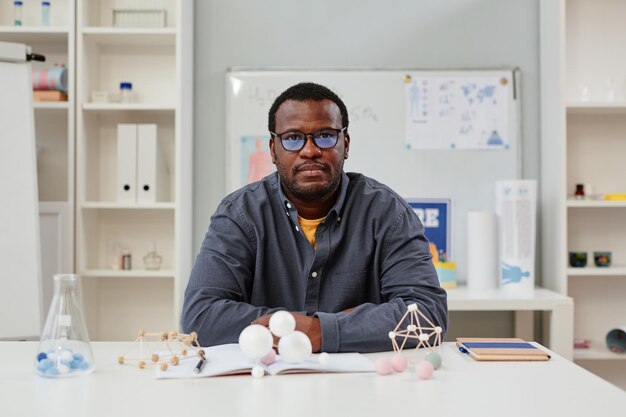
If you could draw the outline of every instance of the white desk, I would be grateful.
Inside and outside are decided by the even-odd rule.
[[[537,311],[547,312],[548,316],[549,336],[548,340],[550,349],[568,359],[573,360],[573,299],[563,295],[546,289],[537,287],[531,296],[517,296],[513,297],[505,294],[499,289],[487,290],[470,290],[466,286],[447,290],[448,296],[448,311],[514,311],[516,315],[515,326],[515,336],[527,340],[534,340],[532,312]]]
[[[375,417],[417,415],[438,417],[463,416],[593,416],[601,412],[607,415],[619,415],[626,402],[626,393],[558,355],[548,362],[536,363],[480,363],[459,352],[453,344],[447,343],[442,347],[443,366],[430,381],[421,381],[410,371],[389,376],[370,374],[310,374],[271,376],[255,379],[247,375],[181,380],[155,380],[153,368],[141,370],[134,366],[116,364],[116,357],[129,349],[129,343],[113,342],[93,342],[97,368],[90,376],[55,380],[35,375],[33,361],[37,347],[37,342],[1,342],[0,347],[0,399],[2,416],[116,417],[120,416],[173,417],[270,416],[323,417],[346,416]],[[408,357],[413,364],[427,352],[408,351]]]

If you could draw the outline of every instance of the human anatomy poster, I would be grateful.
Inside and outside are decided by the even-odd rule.
[[[414,149],[464,150],[468,149],[483,150],[505,150],[510,148],[511,133],[509,116],[512,103],[511,96],[513,79],[503,76],[426,76],[417,74],[409,75],[404,76],[406,104],[406,148]]]
[[[243,186],[258,181],[275,170],[270,153],[268,135],[250,135],[241,137],[241,181],[239,186]]]

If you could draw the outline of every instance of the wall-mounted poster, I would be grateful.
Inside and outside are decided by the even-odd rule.
[[[241,137],[241,180],[240,187],[257,181],[276,170],[272,163],[268,141],[268,135],[258,135],[256,136],[245,136]]]
[[[417,198],[415,199],[407,199],[407,204],[413,209],[424,226],[425,230],[425,235],[432,245],[434,245],[441,261],[452,260],[451,247],[451,199],[443,199]]]
[[[509,150],[511,142],[511,108],[513,104],[512,97],[514,93],[514,74],[444,74],[438,75],[413,73],[405,75],[406,139],[408,149],[436,149],[461,150],[465,149],[496,150]]]

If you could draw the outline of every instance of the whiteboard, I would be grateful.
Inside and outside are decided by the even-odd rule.
[[[249,162],[255,147],[260,146],[267,152],[269,136],[267,125],[268,111],[275,98],[288,87],[300,82],[315,82],[327,86],[341,97],[349,112],[350,155],[344,166],[346,172],[360,172],[389,186],[404,198],[449,198],[452,202],[452,247],[449,259],[458,263],[459,282],[465,281],[467,259],[467,211],[479,209],[494,210],[494,189],[496,180],[521,178],[520,102],[519,72],[513,68],[488,70],[338,70],[318,71],[296,70],[257,70],[237,69],[226,72],[226,188],[229,193],[255,178]],[[412,80],[428,81],[431,86],[442,86],[441,80],[461,86],[468,80],[490,80],[497,84],[501,94],[497,105],[475,116],[485,118],[487,126],[498,114],[499,134],[505,145],[495,148],[481,147],[477,139],[472,142],[477,146],[467,148],[450,146],[450,125],[454,124],[454,132],[463,128],[462,119],[433,120],[427,131],[430,136],[421,142],[428,149],[420,148],[414,132],[410,132],[410,109],[411,97],[408,88]],[[438,88],[430,88],[431,111],[443,97]]]
[[[28,338],[40,335],[41,317],[41,280],[38,199],[34,121],[32,100],[31,65],[27,62],[9,62],[3,59],[3,44],[0,43],[0,124],[0,194],[2,200],[0,210],[0,339]]]

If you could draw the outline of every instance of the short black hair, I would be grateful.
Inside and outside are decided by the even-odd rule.
[[[281,104],[289,100],[301,101],[306,101],[310,100],[315,101],[329,100],[335,103],[338,107],[340,111],[342,119],[342,127],[347,129],[349,122],[347,109],[345,105],[338,95],[328,88],[322,85],[310,82],[303,82],[290,87],[279,95],[275,100],[269,111],[268,118],[268,128],[270,132],[275,132],[276,120],[276,113]]]

